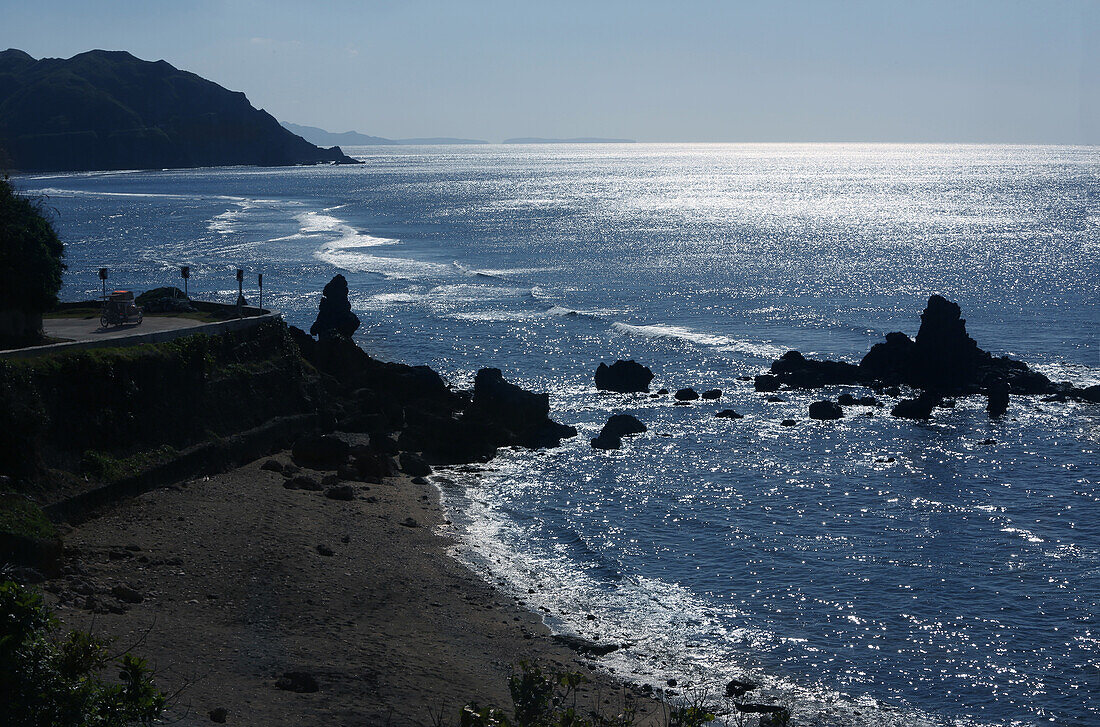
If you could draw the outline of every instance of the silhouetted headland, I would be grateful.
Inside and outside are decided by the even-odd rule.
[[[324,150],[284,129],[268,112],[254,108],[243,93],[230,91],[195,74],[177,69],[163,60],[149,63],[123,51],[92,50],[66,59],[49,58],[37,60],[21,50],[0,51],[0,164],[16,171],[74,171],[250,165],[273,166],[325,163],[359,163],[334,146]]]

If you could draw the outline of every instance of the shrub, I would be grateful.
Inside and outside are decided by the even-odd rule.
[[[62,281],[62,274],[66,267],[62,261],[63,245],[39,203],[17,194],[7,177],[0,177],[0,310],[13,308],[26,311],[42,312],[55,306]]]
[[[115,661],[108,656],[105,642],[84,631],[73,631],[62,637],[58,633],[58,624],[44,605],[40,594],[10,581],[0,582],[0,723],[12,727],[120,727],[133,724],[150,725],[163,711],[166,699],[155,687],[145,661],[127,652]],[[112,664],[118,667],[118,683],[103,681],[99,674]]]

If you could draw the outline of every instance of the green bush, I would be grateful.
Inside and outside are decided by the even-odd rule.
[[[30,312],[43,312],[55,306],[62,281],[62,274],[66,267],[62,261],[63,245],[39,203],[17,194],[7,177],[0,177],[0,309],[16,308]]]
[[[115,661],[108,656],[105,642],[85,632],[75,630],[64,636],[58,635],[58,624],[45,606],[39,593],[10,581],[0,582],[0,723],[9,727],[120,727],[133,724],[150,725],[163,711],[166,699],[154,686],[151,674],[144,660],[127,652]],[[99,674],[112,664],[118,667],[118,683],[106,682]]]

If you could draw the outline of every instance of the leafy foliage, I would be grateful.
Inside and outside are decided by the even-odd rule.
[[[63,245],[40,203],[17,194],[7,178],[0,178],[0,309],[15,308],[30,311],[45,311],[55,305],[62,281],[62,274],[66,267],[63,262]]]
[[[163,711],[166,698],[156,689],[145,661],[128,652],[115,662],[107,654],[105,642],[85,632],[74,631],[60,639],[57,634],[58,625],[43,603],[41,594],[10,581],[0,582],[0,723],[12,727],[120,727],[133,724],[150,725]],[[113,663],[119,668],[117,683],[105,682],[99,674]]]

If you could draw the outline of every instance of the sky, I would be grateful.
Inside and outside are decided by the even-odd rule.
[[[252,103],[283,121],[389,137],[454,136],[498,141],[510,137],[623,137],[646,141],[737,142],[771,141],[964,142],[1100,144],[1100,0],[999,0],[903,1],[779,0],[773,2],[501,0],[306,3],[270,0],[118,1],[78,0],[0,0],[0,48],[17,47],[36,57],[66,57],[95,48],[126,50],[147,60],[163,60],[246,94]]]

